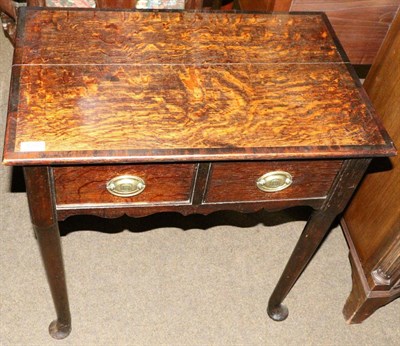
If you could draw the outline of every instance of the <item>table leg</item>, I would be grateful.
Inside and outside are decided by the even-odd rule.
[[[282,303],[316,251],[329,230],[332,223],[338,214],[343,211],[369,164],[370,159],[354,159],[344,161],[342,168],[331,188],[331,190],[322,208],[313,212],[302,233],[278,283],[269,300],[267,311],[268,315],[275,321],[282,321],[286,319],[288,315],[288,309]]]
[[[32,223],[36,234],[46,273],[57,315],[57,319],[52,322],[49,327],[49,332],[52,337],[58,339],[62,339],[68,336],[71,331],[71,321],[62,255],[59,230],[55,209],[54,192],[52,185],[51,172],[50,168],[46,167],[25,167],[24,172],[28,199]]]
[[[299,239],[297,244],[270,299],[267,310],[269,316],[276,321],[282,321],[286,319],[288,315],[288,310],[286,306],[281,304],[305,268],[312,257],[328,231],[336,215],[327,215],[323,212],[319,211],[314,211]]]

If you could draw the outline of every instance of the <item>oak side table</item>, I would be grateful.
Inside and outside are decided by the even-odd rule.
[[[274,320],[284,320],[289,312],[282,303],[326,234],[336,216],[343,210],[373,157],[395,155],[394,146],[376,116],[373,109],[324,15],[320,13],[285,14],[223,13],[21,8],[12,73],[11,89],[5,141],[4,164],[23,166],[31,217],[41,251],[58,319],[50,323],[50,334],[55,338],[65,338],[71,331],[71,322],[57,221],[79,213],[115,218],[125,214],[135,217],[166,211],[204,214],[223,209],[250,212],[264,208],[270,211],[301,205],[312,207],[311,216],[269,301],[268,314]]]

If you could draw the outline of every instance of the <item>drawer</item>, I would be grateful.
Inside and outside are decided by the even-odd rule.
[[[190,203],[192,194],[194,177],[197,170],[197,164],[140,164],[136,165],[121,165],[66,167],[54,167],[53,170],[56,194],[56,205],[77,204],[130,204],[134,203],[142,204],[146,203],[155,204],[170,202],[186,204]]]
[[[324,198],[327,194],[337,173],[338,173],[343,162],[337,159],[332,161],[279,161],[245,162],[216,163],[211,166],[211,170],[209,174],[206,192],[203,203],[239,202],[254,202],[274,200],[293,199],[303,199]],[[264,187],[267,191],[260,190]]]

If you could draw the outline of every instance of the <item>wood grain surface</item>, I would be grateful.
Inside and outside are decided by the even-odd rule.
[[[76,64],[80,65],[95,64],[137,64],[141,65],[178,64],[190,65],[247,63],[294,62],[340,62],[341,58],[330,35],[321,15],[295,15],[283,14],[279,15],[195,12],[155,12],[72,10],[48,10],[36,11],[28,10],[21,15],[20,43],[16,46],[15,64]]]
[[[16,150],[20,152],[24,142],[45,142],[45,151],[61,151],[125,149],[184,149],[188,148],[316,146],[385,144],[379,132],[370,131],[374,126],[373,120],[348,75],[343,65],[298,65],[278,65],[205,66],[195,67],[161,65],[157,68],[130,66],[37,66],[23,67],[20,81],[23,85],[19,99]]]
[[[360,85],[349,72],[350,67],[344,63],[321,14],[254,14],[179,12],[148,12],[77,10],[42,10],[22,9],[13,72],[4,161],[9,164],[41,164],[169,161],[335,157],[394,154],[392,144],[377,119]]]

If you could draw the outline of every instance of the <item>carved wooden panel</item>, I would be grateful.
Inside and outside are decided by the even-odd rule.
[[[400,279],[400,232],[397,239],[391,239],[387,246],[385,255],[380,259],[379,263],[372,272],[372,276],[374,280],[377,285],[383,284],[384,285],[392,285]],[[400,227],[400,223],[396,226]]]

